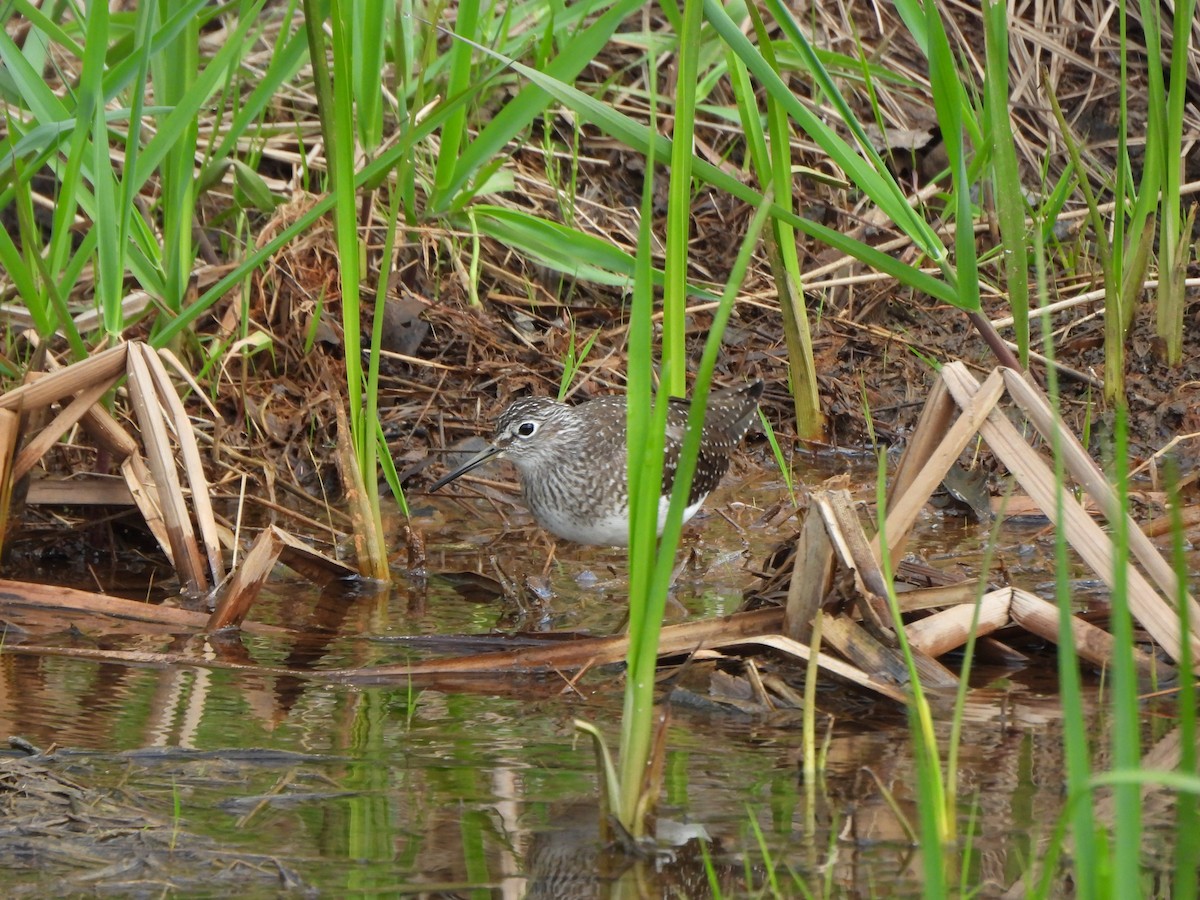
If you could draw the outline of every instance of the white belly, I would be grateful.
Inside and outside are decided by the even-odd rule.
[[[540,525],[560,538],[580,543],[613,546],[628,546],[629,540],[627,510],[590,518],[583,522],[574,517],[558,514],[554,509],[533,511]],[[669,498],[660,498],[656,530],[660,537],[665,526],[669,507]],[[695,503],[684,508],[683,521],[688,522],[700,508],[705,498],[701,498]]]

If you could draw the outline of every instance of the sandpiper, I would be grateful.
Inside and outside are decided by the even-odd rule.
[[[487,461],[501,456],[510,460],[519,472],[524,500],[541,526],[560,538],[585,544],[628,545],[629,509],[626,439],[626,398],[611,395],[571,406],[544,397],[516,400],[499,416],[490,446],[431,486],[433,492]],[[684,515],[685,522],[692,517],[729,468],[730,455],[750,427],[764,383],[757,381],[745,385],[711,392],[702,431],[698,463]],[[686,431],[689,401],[672,397],[668,410],[658,528],[661,535]]]

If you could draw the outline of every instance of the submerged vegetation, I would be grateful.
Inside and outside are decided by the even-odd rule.
[[[914,823],[925,895],[973,894],[984,886],[959,777],[958,754],[978,640],[1000,658],[1012,649],[985,634],[1018,617],[988,584],[998,524],[971,596],[958,678],[907,632],[927,608],[904,603],[894,587],[901,549],[934,484],[913,486],[971,455],[976,432],[1057,527],[1056,617],[1057,655],[1066,794],[1057,830],[1002,887],[1036,896],[1196,896],[1200,848],[1195,688],[1197,622],[1186,545],[1186,480],[1166,477],[1170,566],[1130,520],[1134,458],[1157,473],[1165,448],[1195,467],[1200,353],[1188,316],[1200,121],[1186,99],[1198,89],[1195,1],[1116,9],[957,10],[906,0],[893,6],[595,0],[567,3],[169,2],[41,4],[11,0],[1,29],[0,280],[9,325],[0,367],[9,382],[81,362],[79,384],[49,373],[0,402],[0,435],[6,436],[5,507],[32,466],[102,471],[114,458],[192,602],[221,581],[245,503],[266,519],[316,531],[312,542],[346,550],[361,576],[380,582],[426,574],[425,544],[409,530],[403,574],[385,518],[384,484],[409,516],[405,494],[427,486],[438,453],[524,391],[580,397],[627,391],[631,504],[629,620],[620,752],[609,760],[602,727],[584,724],[607,767],[600,779],[627,854],[647,853],[672,735],[654,681],[701,417],[711,385],[761,376],[778,465],[794,466],[797,450],[913,439],[897,475],[882,450],[873,539],[834,488],[813,492],[795,560],[777,567],[788,605],[773,652],[809,658],[803,721],[805,783],[827,775],[817,744],[815,690],[823,640],[848,656],[841,630],[858,617],[896,667],[874,687],[907,708],[916,774]],[[829,876],[806,880],[770,850],[753,816],[743,891],[835,895]],[[656,540],[666,399],[691,394],[694,410],[663,538]],[[264,530],[231,584],[261,583],[277,558],[334,579],[336,567],[273,527]],[[1098,654],[1072,591],[1073,551],[1108,585],[1109,641]],[[19,413],[42,415],[58,403],[51,442],[82,420],[113,443],[16,451]],[[1169,860],[1146,860],[1142,808],[1151,784],[1170,794]],[[1141,691],[1167,689],[1173,752],[1148,753]],[[1080,658],[1105,667],[1101,740],[1086,713]],[[209,496],[209,483],[223,521],[197,511],[198,545],[172,499]],[[380,741],[382,712],[363,699],[355,726],[367,748]],[[995,404],[1006,389],[1038,434],[1026,443]],[[979,384],[957,358],[979,370],[1028,368],[1053,401],[1009,370]],[[208,629],[242,622],[229,585]],[[1109,525],[1106,536],[1074,505],[1073,491],[1090,496]],[[835,591],[833,542],[858,581]],[[179,487],[168,440],[177,440],[190,490]],[[127,431],[140,433],[151,470],[136,465]],[[130,407],[136,429],[94,422]],[[848,593],[855,616],[822,617]],[[729,886],[705,854],[710,892]],[[186,386],[186,408],[173,396],[170,371]],[[405,719],[418,705],[409,679]]]

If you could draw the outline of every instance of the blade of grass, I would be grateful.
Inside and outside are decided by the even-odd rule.
[[[136,46],[144,49],[135,50],[137,63],[133,80],[132,105],[125,137],[125,158],[120,179],[119,195],[115,200],[117,212],[112,249],[99,248],[98,263],[103,262],[108,254],[106,274],[98,264],[98,274],[115,280],[119,283],[104,285],[102,306],[104,331],[114,338],[122,333],[125,325],[120,283],[127,265],[129,240],[134,213],[136,192],[132,188],[129,175],[136,168],[142,141],[142,116],[151,56],[149,48],[153,19],[152,4],[142,4],[138,7],[135,24]],[[104,202],[97,188],[97,200],[102,206]],[[96,165],[99,170],[101,161],[97,160]]]
[[[257,79],[249,95],[241,100],[239,107],[210,154],[197,178],[200,189],[205,189],[219,179],[226,163],[246,134],[252,131],[252,126],[279,96],[280,91],[299,71],[308,59],[308,45],[305,30],[299,29],[271,54],[270,63]]]
[[[1009,303],[1013,318],[1014,338],[1022,366],[1028,366],[1029,334],[1029,265],[1025,224],[1026,211],[1009,112],[1009,71],[1007,6],[994,0],[984,0],[983,11],[985,26],[987,76],[984,89],[989,139],[986,145],[991,148],[993,192],[1003,250],[1003,268]]]
[[[532,81],[504,105],[461,153],[452,176],[444,185],[444,203],[463,194],[468,183],[487,162],[503,155],[507,146],[555,99],[554,94]],[[629,16],[644,5],[640,0],[619,0],[592,22],[579,25],[553,59],[537,68],[548,78],[561,83],[570,83],[599,53]],[[574,24],[575,17],[583,12],[581,4],[570,8],[570,15],[558,16],[559,28]],[[496,58],[508,62],[503,56],[496,54]],[[441,207],[433,206],[434,211],[441,211]]]
[[[1084,712],[1078,658],[1072,641],[1062,641],[1057,644],[1059,688],[1063,712],[1063,740],[1066,763],[1068,796],[1080,797],[1086,790],[1090,775],[1089,731]],[[1081,802],[1071,807],[1070,824],[1075,887],[1081,897],[1097,897],[1098,853],[1092,804]],[[1055,552],[1056,601],[1059,615],[1058,627],[1061,634],[1070,634],[1072,625],[1070,553],[1064,528],[1055,530]],[[1056,368],[1054,364],[1053,324],[1047,314],[1039,314],[1039,322],[1044,336],[1045,353],[1050,363],[1046,368],[1047,392],[1053,407],[1058,408],[1060,400]],[[1061,437],[1055,430],[1051,442],[1056,490],[1055,521],[1063,521],[1066,477]],[[1045,308],[1048,289],[1041,228],[1033,229],[1035,270],[1040,308]],[[1039,888],[1039,896],[1049,896],[1049,886],[1056,872],[1056,863],[1061,841],[1051,841],[1049,852],[1043,862],[1043,875]]]
[[[706,12],[714,26],[774,98],[781,103],[795,122],[820,146],[860,189],[864,191],[921,250],[940,266],[947,281],[952,281],[953,273],[948,266],[945,248],[930,226],[917,214],[869,140],[788,10],[777,0],[766,0],[766,5],[789,39],[807,61],[809,71],[822,91],[840,112],[842,120],[856,136],[858,152],[799,101],[714,0],[706,0]]]
[[[1136,670],[1133,658],[1134,646],[1133,619],[1130,611],[1126,573],[1130,564],[1129,541],[1129,505],[1127,413],[1122,404],[1115,411],[1115,433],[1114,462],[1119,510],[1115,521],[1111,523],[1114,549],[1113,558],[1114,581],[1111,596],[1110,631],[1114,639],[1111,670],[1113,716],[1111,730],[1113,769],[1137,770],[1141,757],[1141,734]],[[1113,860],[1114,864],[1113,884],[1116,896],[1138,896],[1141,880],[1142,806],[1140,785],[1131,783],[1114,786]]]
[[[873,268],[891,275],[904,284],[945,302],[956,304],[958,295],[947,283],[841,232],[796,215],[774,204],[770,211],[804,234],[845,253]],[[505,59],[511,68],[549,92],[580,116],[636,151],[645,155],[651,142],[657,145],[656,153],[670,155],[671,140],[649,130],[646,125],[621,114],[609,106],[570,86],[546,77],[536,70],[515,61]],[[756,207],[762,202],[762,194],[712,164],[695,156],[692,163],[694,174],[707,183]],[[476,47],[488,53],[493,52],[483,47]]]
[[[691,169],[702,8],[699,0],[685,0],[678,34],[676,82],[670,163],[670,181],[667,200],[667,231],[665,245],[665,267],[667,274],[663,292],[662,351],[664,386],[670,396],[683,397],[686,392],[687,371],[686,356],[686,320],[687,269],[691,219],[692,178]]]
[[[166,292],[162,299],[169,309],[176,311],[182,308],[194,259],[193,228],[196,198],[195,161],[198,136],[198,118],[196,114],[178,115],[178,109],[167,117],[156,136],[165,146],[158,172],[162,201],[162,253]],[[164,105],[178,107],[196,83],[199,66],[199,23],[193,19],[163,50],[152,58],[150,66],[155,94]],[[157,0],[158,16],[163,19],[169,18],[171,0]],[[209,65],[210,74],[224,78],[225,70]],[[233,47],[228,53],[231,64],[240,48]],[[148,144],[143,162],[151,149]]]
[[[810,440],[818,440],[824,437],[824,418],[821,406],[810,331],[803,293],[795,230],[784,220],[773,216],[766,247],[782,310],[798,436]],[[791,132],[784,108],[771,95],[767,96],[767,122],[770,135],[769,147],[761,133],[756,98],[752,90],[738,105],[745,118],[745,131],[758,134],[750,141],[751,155],[761,184],[768,185],[777,203],[790,212],[793,175],[791,157]],[[773,70],[779,71],[769,34],[755,7],[748,7],[764,57]],[[744,72],[744,65],[741,59],[729,53],[737,68]]]
[[[451,69],[445,91],[449,97],[469,92],[475,75],[472,69],[472,48],[480,38],[478,34],[480,6],[479,0],[461,0],[456,7],[454,33],[460,39],[453,42],[449,54]],[[466,130],[466,107],[458,107],[447,119],[440,133],[440,146],[434,178],[434,188],[431,194],[431,207],[436,210],[445,206],[458,161]]]
[[[958,297],[956,305],[963,309],[977,311],[981,309],[974,232],[974,220],[971,199],[971,184],[967,173],[966,148],[963,140],[965,125],[963,111],[966,104],[962,86],[937,4],[925,2],[926,25],[932,94],[953,181],[954,218],[956,225],[955,251]]]
[[[355,108],[353,94],[351,29],[352,7],[341,0],[332,0],[330,7],[332,58],[333,62],[332,109],[321,113],[327,119],[326,132],[333,140],[329,161],[335,199],[335,234],[338,250],[343,334],[347,385],[347,403],[357,471],[352,474],[358,492],[359,567],[362,574],[381,580],[388,580],[388,561],[380,508],[376,465],[377,416],[369,419],[364,398],[363,357],[361,343],[361,277],[364,251],[359,239],[355,182]],[[378,296],[377,309],[381,321],[384,296]],[[371,397],[369,403],[374,410],[377,398]]]
[[[947,848],[952,845],[955,828],[952,798],[947,793],[931,711],[904,627],[904,622],[895,590],[887,534],[886,454],[879,453],[876,494],[881,565],[894,632],[908,670],[911,701],[908,708],[909,726],[917,772],[921,856],[924,875],[924,897],[937,898],[946,897],[949,878]]]
[[[373,152],[382,140],[383,116],[380,75],[384,68],[386,36],[389,32],[386,21],[389,5],[384,3],[354,3],[350,6],[352,32],[351,36],[353,85],[358,140],[368,152]]]
[[[636,264],[634,258],[610,242],[565,225],[522,211],[478,202],[469,208],[480,231],[535,258],[549,267],[577,278],[584,278],[597,283],[624,287],[633,280]],[[652,282],[656,287],[664,284],[664,270],[651,269]],[[716,294],[691,285],[690,292],[708,299],[716,299]]]
[[[655,646],[649,649],[651,593],[662,473],[662,432],[655,429],[653,394],[653,346],[652,233],[656,148],[648,148],[641,204],[635,276],[630,311],[627,396],[627,474],[629,490],[630,537],[629,542],[629,633],[631,637],[626,660],[626,680],[622,711],[618,772],[614,780],[613,811],[626,831],[632,832],[651,740],[654,679],[646,677],[642,656],[657,649],[657,635],[653,635]],[[652,52],[648,71],[651,98],[657,98],[655,57]],[[650,126],[656,126],[657,105],[650,103]]]
[[[378,458],[382,465],[389,485],[406,519],[410,516],[409,508],[392,459],[378,414],[378,391],[387,293],[391,277],[400,210],[401,192],[394,187],[389,192],[387,228],[381,253],[378,279],[376,284],[366,396],[365,427],[374,431],[375,443],[378,448]],[[375,472],[373,454],[365,461],[364,468],[366,472]]]
[[[1180,792],[1176,798],[1175,841],[1172,895],[1179,900],[1194,900],[1200,892],[1195,875],[1200,869],[1200,800],[1195,793]],[[1182,641],[1178,664],[1181,675],[1177,701],[1180,755],[1178,769],[1181,774],[1196,779],[1200,778],[1197,748],[1197,695],[1195,679],[1187,674],[1195,671],[1190,641]],[[1187,598],[1188,569],[1184,546],[1185,532],[1182,520],[1178,470],[1172,462],[1167,475],[1168,511],[1171,518],[1171,541],[1172,561],[1178,577],[1175,604],[1179,612],[1181,634],[1190,634],[1192,626]]]
[[[644,467],[657,460],[660,480],[650,480],[653,476],[643,473],[637,487],[644,493],[630,497],[639,497],[643,508],[639,520],[645,555],[653,555],[653,569],[644,601],[639,601],[639,631],[635,631],[631,585],[630,648],[627,677],[626,714],[633,708],[639,711],[637,731],[626,742],[624,727],[621,754],[622,812],[635,809],[650,744],[651,704],[659,634],[674,567],[674,556],[682,530],[682,521],[698,459],[704,417],[713,374],[722,339],[753,252],[772,205],[764,200],[747,230],[711,324],[693,386],[688,425],[676,469],[668,511],[656,554],[652,551],[661,481],[661,450],[653,446],[665,429],[667,399],[661,389],[657,397],[655,431],[642,435],[646,444]],[[648,697],[640,707],[629,699],[636,686]],[[635,834],[643,833],[646,823],[633,821],[624,824]]]

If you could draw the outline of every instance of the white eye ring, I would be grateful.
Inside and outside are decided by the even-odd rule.
[[[526,421],[519,424],[515,430],[516,435],[523,437],[530,437],[534,435],[538,429],[538,423],[534,421]]]

